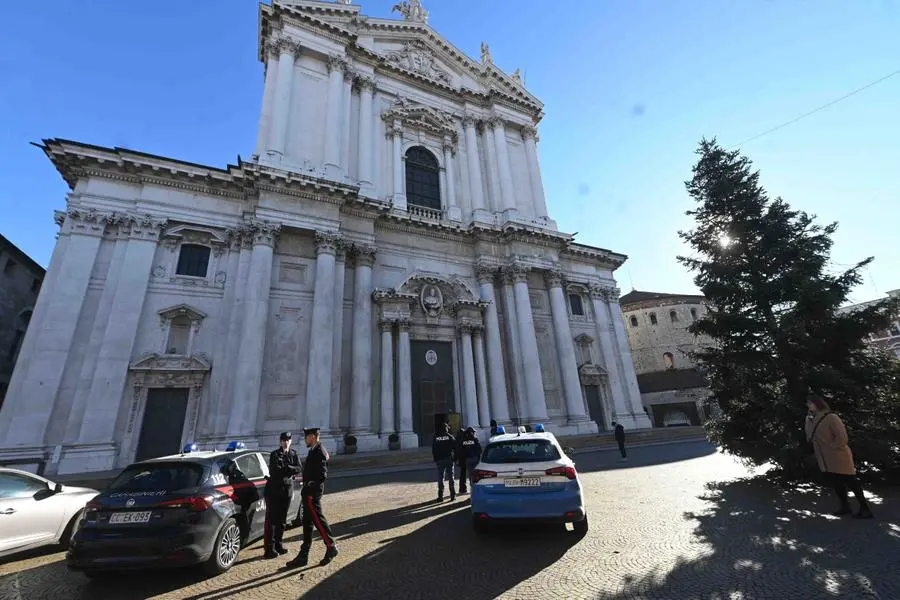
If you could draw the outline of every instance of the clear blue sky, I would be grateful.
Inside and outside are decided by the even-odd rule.
[[[674,256],[684,250],[675,231],[691,225],[683,213],[693,205],[684,191],[700,136],[716,136],[730,146],[839,97],[900,68],[900,5],[894,0],[603,0],[581,1],[523,0],[425,0],[432,26],[470,56],[479,57],[479,43],[488,41],[496,64],[507,71],[522,67],[528,88],[546,103],[539,147],[549,207],[563,231],[579,232],[578,240],[628,254],[630,259],[618,274],[621,288],[688,293],[696,288]],[[252,154],[262,89],[262,65],[256,61],[257,4],[254,0],[130,1],[119,0],[0,2],[0,231],[42,264],[47,264],[54,242],[53,210],[63,208],[67,187],[40,151],[27,144],[45,137],[63,137],[100,145],[118,145],[218,167]],[[842,226],[835,238],[834,260],[839,267],[873,254],[876,258],[854,300],[873,299],[900,285],[900,75],[813,116],[742,146],[755,162],[770,193]],[[396,0],[362,0],[364,14],[385,18]]]

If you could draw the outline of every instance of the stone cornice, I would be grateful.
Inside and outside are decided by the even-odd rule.
[[[584,260],[593,264],[599,264],[614,270],[620,267],[628,258],[628,256],[605,249],[580,244],[570,243],[561,250],[561,257]]]

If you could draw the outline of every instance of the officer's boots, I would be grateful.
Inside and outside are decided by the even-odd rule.
[[[293,568],[304,567],[308,565],[309,553],[310,547],[302,544],[300,550],[297,556],[289,561],[286,565],[287,568]]]
[[[338,551],[336,546],[333,544],[327,547],[325,554],[323,558],[320,562],[320,566],[324,566],[328,564],[338,555]]]

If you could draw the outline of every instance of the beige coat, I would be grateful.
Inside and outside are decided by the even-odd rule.
[[[811,440],[819,467],[821,472],[852,475],[856,474],[852,452],[848,445],[848,435],[841,419],[835,413],[817,413],[813,419],[807,419],[805,427],[807,440],[815,428],[814,436]]]

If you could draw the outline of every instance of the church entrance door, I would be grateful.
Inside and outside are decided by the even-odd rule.
[[[414,429],[420,439],[420,446],[429,446],[437,424],[445,422],[453,406],[453,396],[452,346],[450,342],[418,341],[411,341],[411,355],[413,415]]]
[[[189,394],[189,388],[152,388],[148,390],[135,461],[139,461],[180,452]]]
[[[590,419],[596,423],[603,431],[607,427],[603,412],[602,403],[599,386],[595,385],[584,386]]]

